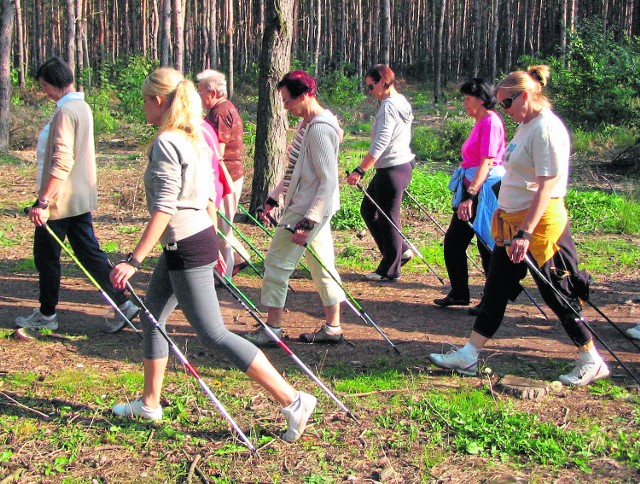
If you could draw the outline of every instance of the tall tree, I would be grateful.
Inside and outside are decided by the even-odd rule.
[[[66,60],[71,70],[75,75],[76,57],[76,0],[66,0],[66,17],[67,27],[66,31],[67,37],[67,45]]]
[[[10,129],[10,111],[11,87],[10,72],[12,33],[15,15],[15,4],[14,0],[0,0],[0,152],[4,152],[8,149]]]
[[[21,4],[20,5],[20,0],[15,0],[16,20],[16,44],[18,64],[19,84],[20,88],[25,86],[25,52],[24,33]]]
[[[442,66],[444,25],[445,15],[447,8],[447,0],[434,0],[434,5],[439,2],[439,8],[437,17],[433,16],[437,23],[435,30],[434,61],[434,72],[433,76],[434,96],[434,103],[439,103],[442,92]]]
[[[381,21],[380,25],[381,37],[380,35],[381,43],[381,55],[382,61],[386,64],[390,64],[391,52],[391,43],[390,39],[391,33],[391,0],[382,0],[381,5]]]
[[[265,0],[265,28],[262,46],[258,84],[259,88],[256,127],[256,136],[251,201],[250,205],[252,213],[262,205],[270,189],[272,189],[282,176],[285,168],[285,152],[288,118],[277,92],[277,83],[289,69],[293,22],[292,16],[293,0]]]
[[[182,72],[184,67],[184,27],[183,4],[183,0],[173,0],[173,12],[172,12],[174,31],[174,44],[175,48],[174,61],[174,67],[178,70]]]

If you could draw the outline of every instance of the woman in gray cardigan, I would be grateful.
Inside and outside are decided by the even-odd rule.
[[[400,227],[400,211],[403,192],[411,180],[415,157],[410,148],[413,116],[411,107],[405,97],[398,92],[395,86],[395,74],[387,65],[379,64],[370,69],[365,78],[369,91],[381,103],[372,126],[370,150],[362,161],[347,178],[347,183],[354,185],[358,183],[369,168],[376,167],[376,173],[366,191],[381,209],[386,213],[396,226]],[[373,281],[397,281],[401,274],[400,267],[410,260],[413,254],[407,244],[384,216],[378,214],[377,209],[366,196],[361,206],[361,214],[382,255],[382,259],[374,272],[366,275],[366,279]]]
[[[334,264],[335,257],[330,226],[331,217],[339,208],[338,165],[338,150],[343,134],[335,116],[319,104],[316,98],[316,80],[304,71],[298,70],[287,73],[278,85],[285,108],[294,116],[301,117],[288,152],[288,164],[283,178],[270,194],[264,206],[266,212],[270,212],[281,203],[284,211],[265,260],[265,270],[261,301],[268,309],[267,323],[278,336],[282,335],[282,318],[287,292],[289,277],[304,254],[306,244],[314,250],[328,270],[338,277]],[[326,322],[318,331],[299,335],[302,342],[333,344],[343,343],[343,337],[340,322],[340,304],[346,297],[341,288],[315,259],[307,254],[306,261],[325,309]],[[257,346],[268,346],[274,344],[262,329],[245,336]],[[285,229],[288,224],[293,228],[293,234]]]

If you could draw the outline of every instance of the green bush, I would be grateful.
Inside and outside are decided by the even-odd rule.
[[[141,89],[142,83],[149,73],[158,66],[157,62],[142,56],[132,56],[125,57],[106,67],[110,81],[113,85],[119,101],[119,111],[123,116],[125,120],[132,122],[144,123],[146,120],[142,106],[142,100]]]
[[[473,126],[474,122],[473,118],[467,117],[463,118],[450,118],[444,121],[441,127],[434,128],[417,126],[414,128],[412,146],[415,153],[420,160],[441,161],[447,161],[457,164],[461,157],[461,149],[462,145],[468,136]]]
[[[570,49],[565,63],[560,57],[550,57],[542,60],[524,56],[519,62],[524,67],[542,62],[550,65],[552,78],[549,87],[555,109],[572,128],[583,127],[592,128],[601,124],[617,124],[640,125],[640,37],[634,37],[616,41],[612,30],[604,32],[600,20],[591,19],[584,22],[570,37]]]

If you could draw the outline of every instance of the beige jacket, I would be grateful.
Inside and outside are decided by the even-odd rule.
[[[81,98],[81,93],[73,93],[74,99],[61,103],[52,117],[50,131],[47,143],[43,167],[42,179],[39,191],[46,186],[52,176],[65,181],[55,198],[50,202],[50,219],[55,220],[75,216],[96,210],[98,201],[93,122],[93,118],[89,105]]]

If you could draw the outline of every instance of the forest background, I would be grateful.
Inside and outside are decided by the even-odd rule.
[[[570,128],[574,146],[573,171],[567,202],[583,268],[596,277],[597,302],[625,329],[639,320],[640,208],[638,197],[640,101],[640,1],[623,0],[397,0],[304,1],[0,0],[0,134],[0,167],[0,429],[0,479],[27,482],[274,482],[478,482],[490,480],[505,482],[637,482],[640,468],[640,398],[628,375],[612,363],[613,377],[585,389],[561,390],[536,400],[519,400],[493,391],[499,376],[507,372],[549,381],[570,366],[573,348],[560,327],[542,319],[527,301],[511,305],[504,328],[483,361],[483,377],[464,379],[433,369],[423,355],[465,341],[470,321],[463,311],[441,311],[427,304],[444,291],[415,259],[404,268],[402,281],[395,286],[362,283],[360,273],[374,268],[376,248],[363,229],[358,207],[363,195],[351,188],[341,189],[342,209],[333,219],[338,268],[351,289],[404,352],[395,356],[377,334],[345,310],[344,323],[350,343],[328,351],[286,340],[361,418],[361,426],[349,421],[324,397],[303,440],[293,447],[278,440],[278,409],[239,373],[200,346],[178,310],[170,322],[171,333],[258,445],[262,456],[254,460],[176,362],[168,376],[165,406],[167,418],[160,426],[112,418],[110,406],[137,393],[141,385],[139,343],[132,331],[107,336],[100,329],[105,306],[74,265],[66,262],[60,333],[20,345],[14,339],[13,317],[37,301],[37,275],[31,253],[32,227],[19,214],[35,198],[33,151],[38,133],[55,107],[32,78],[37,66],[54,53],[70,61],[95,115],[99,156],[100,208],[95,222],[104,249],[115,261],[136,242],[146,217],[141,181],[147,143],[153,134],[141,110],[140,84],[151,69],[162,64],[180,67],[191,77],[207,66],[225,71],[245,123],[246,164],[254,194],[243,197],[243,205],[255,207],[278,172],[290,122],[274,86],[290,68],[303,68],[318,76],[320,101],[338,115],[347,133],[340,154],[340,172],[353,167],[366,151],[375,104],[362,91],[362,75],[372,63],[388,61],[399,75],[401,92],[409,98],[416,114],[413,148],[419,160],[410,189],[442,224],[450,217],[448,178],[473,121],[465,115],[456,88],[461,79],[475,75],[498,81],[507,71],[543,61],[552,66],[551,101]],[[444,275],[441,236],[417,208],[404,204],[403,225],[436,271]],[[312,283],[300,276],[293,283],[298,294],[288,299],[287,321],[295,332],[315,328],[321,317]],[[595,326],[637,375],[640,356],[600,319]],[[252,320],[224,297],[220,297],[225,319],[233,330],[247,330]],[[301,388],[320,394],[282,353],[268,355]],[[243,289],[257,301],[261,281],[246,270],[237,276]],[[241,225],[263,250],[269,243],[256,227]],[[133,281],[143,294],[153,261]],[[482,275],[472,274],[474,296],[481,292]],[[505,116],[509,135],[516,128]]]

